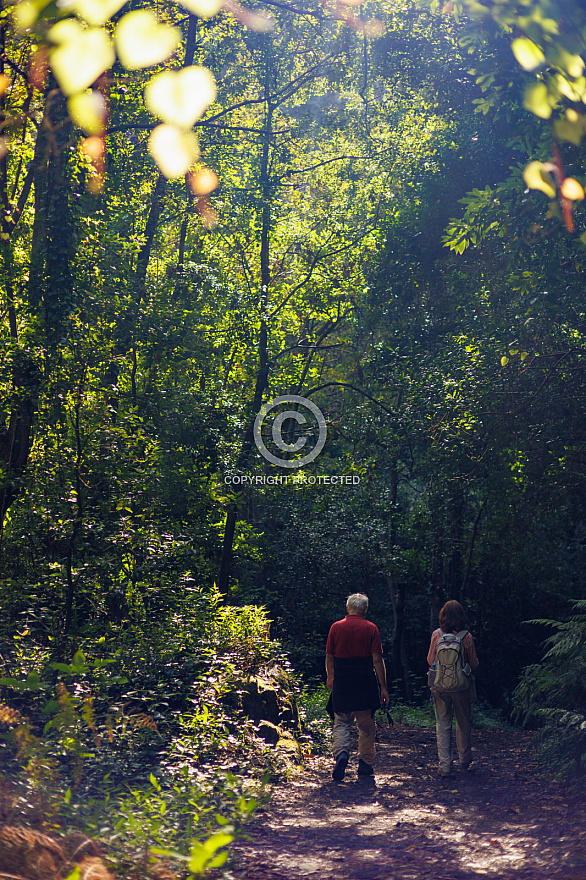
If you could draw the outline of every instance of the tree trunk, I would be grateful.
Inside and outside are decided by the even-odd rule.
[[[405,590],[404,585],[395,582],[390,572],[387,576],[387,583],[391,599],[394,621],[392,640],[392,678],[399,683],[404,698],[410,702],[413,697],[413,691],[410,677],[410,673],[405,641]]]
[[[464,516],[466,504],[463,494],[458,488],[455,495],[450,500],[451,513],[450,524],[450,555],[447,567],[447,588],[450,600],[461,595],[463,581],[463,566],[462,551],[464,535]]]
[[[408,701],[412,700],[413,696],[408,659],[405,640],[405,603],[406,595],[404,583],[397,582],[393,575],[392,568],[392,562],[389,562],[389,569],[387,575],[387,583],[391,600],[394,622],[393,627],[391,656],[392,678],[398,682],[403,696]],[[398,488],[398,476],[397,461],[394,457],[391,461],[391,507],[393,511],[396,505]],[[396,542],[396,527],[392,519],[388,537],[389,552],[391,555]]]
[[[459,600],[462,605],[464,605],[469,581],[475,543],[479,526],[484,509],[486,505],[486,501],[484,501],[480,507],[474,522],[469,548],[466,569],[464,577],[462,581]]]
[[[269,178],[269,166],[273,108],[270,99],[270,48],[265,53],[265,91],[266,109],[263,133],[260,175],[263,198],[260,258],[260,284],[259,301],[261,317],[258,348],[258,364],[253,399],[250,405],[248,419],[236,464],[236,471],[240,472],[247,466],[252,448],[254,436],[254,422],[262,404],[263,394],[268,382],[269,370],[268,345],[269,332],[265,317],[268,302],[270,281],[270,233],[273,190]],[[217,587],[221,593],[227,594],[231,573],[233,544],[236,524],[238,519],[238,505],[232,501],[227,510]]]
[[[64,319],[68,316],[73,304],[74,292],[70,268],[73,248],[72,220],[68,180],[66,151],[72,132],[64,97],[52,81],[46,93],[43,116],[35,146],[35,153],[19,199],[13,222],[8,223],[4,210],[2,220],[2,244],[5,298],[10,334],[14,343],[18,342],[17,308],[15,299],[11,242],[5,237],[13,234],[33,183],[35,195],[35,213],[32,234],[28,295],[31,308],[44,316],[45,336],[50,349],[54,349],[60,336]],[[38,370],[32,359],[19,351],[12,370],[13,400],[8,429],[0,440],[0,455],[5,466],[6,476],[0,494],[0,533],[3,528],[5,515],[19,493],[19,481],[27,466],[31,445],[33,421],[37,405]],[[1,165],[0,172],[2,206],[9,206],[5,166]]]
[[[268,332],[266,323],[262,320],[260,332],[258,352],[259,362],[255,386],[255,391],[245,432],[236,465],[236,471],[241,472],[247,465],[253,445],[254,433],[254,422],[262,404],[262,397],[268,381],[269,366],[268,361]],[[227,510],[223,541],[222,552],[217,587],[221,593],[226,594],[229,588],[235,527],[238,520],[238,506],[235,502],[231,502]]]

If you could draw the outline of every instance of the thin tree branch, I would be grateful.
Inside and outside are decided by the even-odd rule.
[[[394,416],[395,414],[381,403],[380,401],[373,397],[363,390],[349,383],[337,382],[330,382],[317,386],[305,392],[303,396],[308,397],[328,387],[346,387],[363,396],[379,406],[385,412],[389,415]]]

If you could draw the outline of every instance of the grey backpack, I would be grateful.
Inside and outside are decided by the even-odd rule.
[[[463,692],[470,687],[471,677],[471,669],[465,659],[462,641],[469,631],[463,629],[458,634],[446,633],[439,629],[440,637],[436,648],[435,669],[435,675],[432,687],[433,692],[438,694]]]

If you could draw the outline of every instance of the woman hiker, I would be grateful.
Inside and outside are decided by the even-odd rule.
[[[473,675],[479,664],[472,635],[467,629],[464,610],[459,602],[450,599],[441,609],[439,615],[439,628],[433,632],[427,658],[428,663],[435,673],[435,679],[432,685],[432,697],[436,719],[436,729],[440,777],[448,777],[452,771],[452,720],[454,713],[456,720],[456,740],[460,769],[468,769],[472,761],[471,744],[471,702],[476,699],[476,694]]]

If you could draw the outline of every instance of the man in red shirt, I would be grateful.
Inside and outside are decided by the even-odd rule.
[[[352,722],[356,722],[359,731],[358,752],[359,759],[358,774],[364,776],[374,775],[373,765],[375,757],[375,728],[374,713],[381,705],[388,706],[389,698],[379,630],[373,623],[364,619],[368,606],[368,597],[360,592],[347,597],[347,617],[333,624],[329,632],[326,648],[326,663],[327,687],[332,693],[331,699],[334,718],[332,747],[336,763],[332,775],[337,782],[343,779],[349,758]]]

